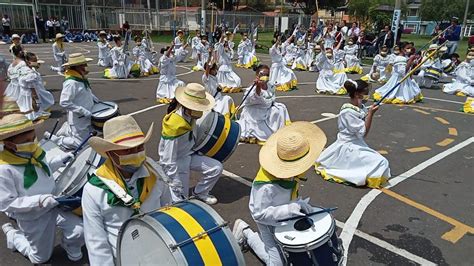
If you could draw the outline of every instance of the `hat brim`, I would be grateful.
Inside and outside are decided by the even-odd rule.
[[[91,58],[85,58],[85,61],[78,62],[72,63],[72,64],[68,62],[68,63],[63,64],[62,66],[66,67],[69,66],[74,66],[83,65],[88,63],[94,60]]]
[[[120,144],[117,144],[104,139],[99,137],[94,137],[90,138],[89,143],[92,148],[103,157],[107,157],[107,152],[117,150],[123,150],[133,148],[143,144],[146,144],[150,139],[152,135],[154,123],[152,123],[149,128],[144,138],[136,140],[125,141]]]
[[[192,110],[197,111],[202,111],[202,112],[211,110],[215,105],[215,101],[214,97],[207,92],[205,92],[206,98],[204,99],[200,99],[196,98],[195,101],[189,100],[190,96],[185,95],[185,87],[178,87],[175,92],[175,96],[178,102],[185,107]]]
[[[282,179],[286,179],[294,177],[306,172],[309,168],[315,164],[316,160],[322,151],[327,141],[325,133],[317,126],[308,122],[299,121],[291,124],[280,129],[269,138],[261,149],[259,155],[259,161],[262,168],[277,178]],[[309,152],[300,159],[292,161],[285,161],[279,158],[277,152],[277,141],[279,137],[287,133],[288,132],[298,132],[304,136],[308,140],[310,147]]]
[[[0,141],[2,141],[13,136],[14,136],[27,132],[36,128],[44,122],[45,121],[41,119],[36,121],[31,125],[25,126],[24,127],[20,127],[17,129],[13,131],[4,133],[0,133]]]

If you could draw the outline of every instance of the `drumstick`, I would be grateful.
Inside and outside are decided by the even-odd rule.
[[[109,110],[109,108],[105,108],[98,110],[91,113],[94,114],[99,113],[103,111]],[[81,115],[80,117],[79,115],[79,118],[83,118],[84,116],[85,115]]]
[[[235,116],[244,103],[246,99],[249,95],[252,90],[253,90],[256,85],[256,82],[254,82],[254,83],[250,89],[248,91],[244,97],[242,101],[239,105],[235,110],[235,111],[230,118],[232,121],[235,117]]]
[[[306,216],[297,216],[284,219],[279,220],[276,222],[284,222],[288,221],[302,218],[311,216],[317,214],[328,212],[330,212],[334,211],[338,209],[337,207],[332,207],[334,208],[326,208],[313,212],[310,213],[305,215]]]
[[[51,139],[55,132],[57,128],[59,121],[59,119],[57,119],[53,128],[48,139],[48,140],[52,140]]]
[[[99,103],[103,104],[107,106],[115,108],[115,106],[105,102],[100,101]]]
[[[82,141],[82,142],[72,153],[74,157],[77,155],[77,154],[89,140],[92,137],[98,134],[96,133],[98,132],[94,132],[90,133],[88,137]],[[70,160],[72,159],[70,157],[68,158],[64,161],[62,162],[65,164]]]

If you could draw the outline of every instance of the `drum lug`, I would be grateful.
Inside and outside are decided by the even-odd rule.
[[[205,237],[214,232],[220,229],[220,228],[228,226],[228,222],[226,221],[224,221],[224,222],[206,231],[204,231],[192,237],[175,244],[170,244],[169,247],[172,251],[174,251],[178,248],[192,242],[196,239],[200,239]]]

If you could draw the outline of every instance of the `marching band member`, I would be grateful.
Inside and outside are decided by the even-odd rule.
[[[17,222],[18,228],[16,228],[10,223],[3,224],[2,229],[6,236],[7,248],[13,251],[17,251],[29,259],[32,264],[39,264],[46,263],[52,255],[55,244],[56,227],[60,228],[62,232],[62,248],[66,250],[68,258],[72,261],[79,261],[82,257],[81,247],[84,245],[82,219],[71,212],[62,211],[57,207],[59,203],[52,194],[55,188],[55,181],[52,175],[59,167],[63,166],[63,161],[71,158],[72,154],[68,153],[61,156],[56,156],[50,161],[46,161],[45,151],[39,145],[36,139],[35,129],[41,124],[43,120],[34,123],[21,114],[13,114],[3,117],[0,121],[0,139],[5,147],[0,153],[0,211],[6,213]]]
[[[111,67],[113,66],[112,62],[111,53],[112,46],[108,43],[107,38],[106,40],[107,35],[105,31],[100,31],[99,36],[99,40],[97,43],[99,51],[98,59],[98,66],[107,67]]]
[[[233,100],[230,96],[226,95],[222,95],[221,90],[222,90],[218,82],[217,74],[218,76],[217,64],[211,60],[211,55],[209,61],[206,66],[205,72],[202,77],[202,81],[207,92],[212,95],[215,99],[216,103],[213,110],[221,114],[230,118],[231,115],[235,113],[235,105]]]
[[[24,72],[24,68],[27,67],[25,60],[25,53],[23,50],[22,46],[13,46],[12,49],[12,53],[15,57],[15,59],[9,66],[7,71],[7,75],[10,81],[4,93],[4,95],[14,101],[18,99],[20,92],[19,78],[22,72]]]
[[[211,110],[215,104],[214,98],[208,93],[202,85],[195,83],[191,83],[184,87],[177,87],[175,97],[168,108],[168,112],[163,119],[161,137],[159,148],[160,163],[164,171],[171,181],[170,187],[173,201],[178,201],[188,197],[189,187],[190,171],[195,171],[201,173],[202,177],[195,187],[192,194],[207,204],[212,205],[217,203],[217,199],[209,193],[217,182],[223,170],[222,164],[218,161],[212,158],[197,153],[192,149],[195,143],[193,132],[196,120],[202,116],[203,112]]]
[[[31,120],[35,120],[40,118],[47,119],[50,115],[49,110],[54,104],[54,98],[52,94],[44,88],[44,84],[41,75],[37,70],[44,61],[38,60],[37,56],[33,53],[27,51],[25,58],[27,66],[28,66],[19,78],[20,92],[17,103],[21,112],[26,113],[26,117]]]
[[[206,35],[202,35],[201,38],[201,42],[196,46],[197,54],[197,64],[191,69],[194,71],[203,71],[205,65],[208,60],[210,46]]]
[[[369,73],[365,76],[360,79],[365,81],[376,82],[383,84],[390,78],[392,67],[393,61],[395,57],[392,57],[393,54],[389,55],[388,52],[388,47],[384,45],[381,49],[379,54],[377,54],[374,58],[373,64]]]
[[[249,39],[248,38],[248,34],[246,33],[241,33],[242,39],[239,45],[238,46],[238,61],[236,65],[238,67],[246,68],[250,69],[254,67],[254,66],[258,64],[258,60],[255,54],[255,50],[254,43]]]
[[[157,102],[162,103],[170,103],[175,96],[175,91],[177,87],[185,86],[184,82],[176,78],[176,58],[173,53],[174,42],[172,45],[168,47],[160,49],[161,54],[163,54],[160,60],[159,68],[160,70],[160,74],[158,86],[156,92],[156,96]]]
[[[231,62],[232,56],[232,50],[230,46],[229,42],[224,35],[222,35],[220,41],[216,46],[216,54],[219,61],[220,66],[217,73],[217,77],[218,83],[223,92],[235,93],[241,91],[241,78],[233,71]]]
[[[474,97],[474,48],[471,48],[466,56],[466,60],[458,66],[455,71],[455,78],[452,83],[444,84],[443,88],[443,92],[450,94],[455,94],[459,96],[467,96]]]
[[[192,38],[191,43],[192,52],[191,57],[193,59],[197,59],[198,57],[198,52],[197,48],[199,44],[201,41],[201,34],[199,29],[195,31],[195,36]]]
[[[132,66],[132,62],[128,59],[128,51],[125,51],[124,47],[122,44],[121,38],[119,35],[115,35],[113,38],[115,45],[110,51],[113,65],[113,67],[104,70],[104,78],[114,79],[118,78],[119,79],[125,79],[129,77]]]
[[[285,51],[285,47],[289,42],[292,37],[289,37],[282,45],[281,40],[281,36],[277,36],[277,40],[269,50],[272,61],[270,72],[269,81],[271,84],[275,84],[275,89],[278,91],[290,91],[297,88],[297,78],[294,72],[289,68],[285,65],[284,61]]]
[[[132,53],[135,58],[135,63],[139,65],[140,67],[140,74],[144,76],[154,75],[152,74],[158,73],[156,67],[154,67],[152,62],[147,58],[146,53],[146,47],[142,45],[142,39],[140,36],[136,36],[134,39],[136,46],[133,48]]]
[[[181,48],[182,44],[183,46],[185,42],[184,39],[184,32],[182,30],[178,30],[177,32],[177,36],[174,39],[174,49],[178,49]]]
[[[67,60],[67,55],[65,51],[64,42],[64,35],[60,33],[56,33],[55,41],[52,46],[53,50],[53,55],[54,59],[56,62],[57,66],[51,66],[51,70],[63,73],[64,71],[64,67],[62,66]]]
[[[88,141],[92,148],[106,160],[89,179],[84,187],[82,197],[82,206],[84,222],[84,233],[89,259],[91,265],[114,265],[114,259],[117,255],[116,247],[118,232],[123,223],[134,214],[150,212],[171,203],[171,197],[169,188],[162,176],[160,176],[161,168],[154,160],[146,156],[145,144],[150,140],[153,129],[153,123],[146,134],[141,129],[133,117],[129,116],[120,116],[108,120],[104,125],[104,138],[93,137]]]
[[[415,81],[410,78],[405,80],[383,100],[383,103],[404,104],[409,104],[421,101],[424,98],[418,85]],[[375,90],[373,97],[377,102],[379,100],[387,93],[406,75],[407,67],[407,58],[404,56],[397,56],[394,61],[393,65],[392,74],[389,80],[382,86]]]
[[[241,246],[248,244],[265,265],[284,265],[284,260],[280,252],[280,248],[276,242],[274,236],[275,227],[279,224],[278,220],[299,216],[303,216],[312,212],[313,208],[309,203],[309,198],[303,199],[298,197],[300,182],[305,180],[304,174],[314,163],[326,143],[326,137],[321,129],[315,125],[308,122],[295,122],[290,125],[280,129],[269,138],[267,142],[260,150],[259,156],[260,168],[252,184],[249,203],[249,207],[253,220],[257,223],[258,232],[252,231],[247,223],[240,219],[235,220],[233,234]]]
[[[325,50],[325,52],[318,55],[317,59],[318,63],[318,67],[320,71],[316,84],[316,93],[324,93],[342,95],[348,93],[344,87],[344,83],[347,79],[347,76],[343,69],[338,69],[335,65],[339,65],[343,62],[337,60],[341,60],[343,58],[336,58],[336,54],[338,53],[339,47],[338,45],[334,50],[328,47]]]
[[[447,47],[441,47],[437,53],[430,58],[420,67],[420,71],[417,76],[417,81],[420,87],[429,88],[438,83],[440,77],[442,77],[443,71],[443,65],[441,59],[442,55],[447,51]],[[431,44],[428,49],[424,54],[422,60],[424,60],[438,48],[438,44]],[[436,74],[439,74],[438,81],[426,75],[430,70],[430,69],[440,71]]]
[[[244,94],[245,100],[242,104],[243,107],[238,122],[241,128],[241,141],[263,145],[266,140],[275,132],[279,129],[288,124],[291,123],[287,108],[284,104],[275,102],[276,97],[275,84],[269,82],[268,84],[270,68],[266,65],[260,65],[256,70],[256,78],[252,87],[246,89]]]
[[[92,111],[93,105],[99,101],[92,91],[86,76],[89,72],[87,63],[93,60],[89,58],[85,58],[83,54],[80,53],[70,54],[69,61],[62,66],[66,67],[65,78],[60,98],[60,106],[67,110],[67,120],[58,131],[56,135],[51,136],[51,133],[46,131],[44,137],[49,138],[60,146],[68,150],[76,149],[89,135],[92,131],[91,122]]]
[[[326,180],[341,183],[347,183],[359,186],[367,186],[373,188],[379,188],[383,186],[390,177],[390,170],[388,160],[374,150],[369,147],[363,139],[367,136],[370,130],[374,114],[378,109],[378,105],[373,105],[367,110],[363,104],[368,100],[368,95],[369,91],[367,83],[361,80],[347,80],[344,85],[348,92],[351,99],[349,103],[345,103],[341,108],[338,119],[338,128],[339,132],[336,141],[322,152],[316,162],[316,171]]]
[[[345,45],[343,49],[345,54],[344,56],[344,60],[346,65],[345,71],[346,73],[359,74],[359,75],[363,73],[363,69],[360,65],[360,60],[357,56],[358,50],[359,50],[359,46],[354,42],[354,38],[349,38],[347,45]]]

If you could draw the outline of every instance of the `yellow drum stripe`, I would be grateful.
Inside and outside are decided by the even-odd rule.
[[[194,237],[201,233],[205,231],[199,223],[189,214],[185,211],[179,208],[175,207],[168,207],[170,208],[165,208],[160,211],[169,215],[177,221],[184,229],[188,233],[190,237]],[[194,243],[200,254],[203,261],[205,265],[222,265],[219,255],[212,241],[208,235],[204,234],[202,238],[195,239]]]
[[[205,154],[210,157],[211,157],[215,155],[221,148],[225,142],[229,134],[230,130],[231,121],[229,118],[225,118],[224,128],[222,132],[214,146]]]

